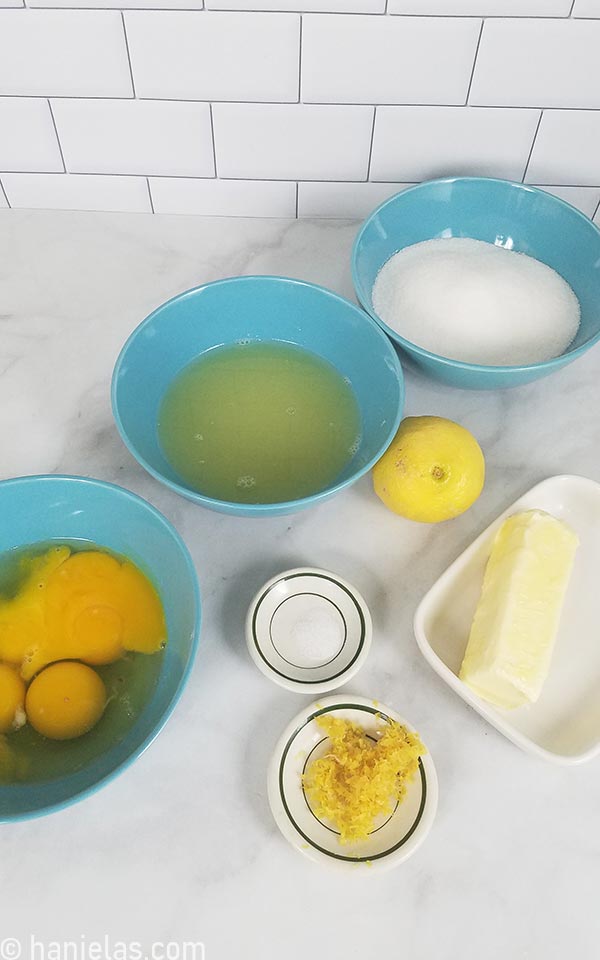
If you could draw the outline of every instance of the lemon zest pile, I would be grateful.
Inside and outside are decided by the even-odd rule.
[[[353,843],[366,839],[373,828],[377,817],[390,814],[405,795],[407,783],[411,781],[418,769],[419,757],[427,751],[419,737],[395,721],[388,721],[380,736],[374,742],[360,726],[347,720],[329,716],[317,717],[317,722],[330,739],[330,748],[326,755],[313,761],[303,776],[302,781],[309,804],[318,818],[332,823],[340,833],[340,842],[344,844]]]

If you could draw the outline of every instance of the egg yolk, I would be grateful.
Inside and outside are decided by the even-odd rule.
[[[6,664],[0,663],[0,734],[4,734],[23,726],[25,722],[25,685],[15,668]]]
[[[41,735],[54,740],[64,740],[73,739],[86,733],[98,722],[105,708],[107,697],[105,686],[98,674],[89,666],[73,661],[64,661],[47,666],[31,683],[26,694],[26,710],[29,723]]]
[[[22,678],[28,681],[49,663],[71,659],[98,666],[113,662],[129,651],[151,654],[159,650],[166,643],[166,626],[161,602],[152,584],[135,565],[98,551],[87,551],[71,555],[69,547],[56,547],[30,562],[29,574],[15,598],[0,602],[0,660],[20,666]]]

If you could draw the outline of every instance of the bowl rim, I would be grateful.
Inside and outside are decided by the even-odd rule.
[[[369,471],[383,454],[395,436],[402,417],[405,403],[405,382],[401,363],[392,343],[376,319],[360,306],[329,289],[309,281],[283,276],[264,274],[250,274],[224,278],[201,284],[183,291],[160,304],[137,325],[127,338],[120,351],[114,367],[111,382],[111,403],[113,416],[121,439],[133,457],[154,478],[178,494],[200,505],[232,514],[236,512],[248,516],[282,514],[294,511],[326,499],[357,481]],[[185,299],[208,288],[256,281],[305,287],[315,290],[339,302],[360,316],[361,321],[370,324],[380,337],[392,364],[398,385],[399,401],[384,444],[370,460],[350,477],[308,496],[291,500],[268,503],[245,503],[210,497],[164,476],[141,455],[125,430],[119,409],[118,394],[118,383],[122,367],[129,347],[146,326],[165,308],[180,300]]]
[[[172,524],[153,504],[129,490],[116,484],[90,477],[65,474],[34,474],[0,480],[0,491],[8,486],[35,485],[39,482],[68,482],[107,489],[141,506],[159,522],[173,538],[181,552],[190,576],[194,609],[193,639],[185,666],[174,693],[166,709],[152,730],[128,756],[112,770],[91,784],[63,800],[43,806],[38,809],[12,815],[0,814],[0,824],[22,822],[39,818],[65,809],[91,796],[127,770],[148,748],[161,732],[171,716],[189,679],[198,650],[202,613],[198,576],[190,553],[182,537]],[[31,783],[32,787],[43,786],[44,781]]]
[[[337,689],[352,679],[365,663],[371,650],[373,630],[371,614],[365,599],[355,586],[341,576],[323,568],[303,566],[287,569],[267,580],[254,595],[248,607],[245,623],[246,642],[251,659],[264,676],[281,687],[296,693],[311,695],[328,692]],[[262,645],[256,635],[255,616],[259,606],[268,592],[280,582],[302,576],[317,576],[330,580],[347,592],[351,597],[360,613],[363,621],[362,645],[349,665],[334,677],[320,681],[295,680],[285,677],[276,670],[267,659],[262,650]]]
[[[283,836],[293,848],[314,862],[330,865],[331,869],[360,871],[365,870],[370,874],[386,871],[406,861],[425,841],[433,825],[437,813],[439,788],[436,768],[429,749],[421,758],[421,769],[426,785],[426,794],[421,818],[416,829],[401,846],[370,860],[332,855],[324,851],[300,830],[287,810],[282,797],[280,786],[281,769],[294,738],[318,716],[336,708],[367,710],[372,713],[380,711],[383,715],[404,725],[409,731],[416,732],[414,726],[393,708],[375,699],[348,693],[332,695],[305,705],[287,724],[279,737],[272,753],[267,772],[267,787],[268,801],[274,820]]]
[[[408,351],[446,366],[475,373],[492,373],[509,376],[521,372],[526,373],[545,372],[575,359],[584,353],[600,340],[600,329],[582,344],[572,350],[568,349],[557,357],[531,364],[509,365],[492,365],[480,364],[448,358],[423,348],[404,337],[384,322],[370,305],[370,295],[364,288],[358,276],[358,258],[363,236],[367,229],[383,209],[394,204],[401,196],[433,186],[460,183],[485,183],[506,185],[512,188],[518,188],[528,193],[542,194],[557,204],[566,208],[573,213],[600,236],[600,227],[573,205],[541,188],[509,179],[472,176],[450,176],[423,181],[399,191],[379,204],[362,223],[353,243],[351,258],[351,274],[356,295],[362,307],[377,322],[390,338]]]

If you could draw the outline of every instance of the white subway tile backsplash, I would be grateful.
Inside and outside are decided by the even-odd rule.
[[[291,182],[255,181],[173,178],[150,178],[150,185],[155,213],[194,214],[208,216],[289,217],[294,217],[296,212],[296,184]]]
[[[589,217],[593,216],[597,208],[600,201],[600,187],[558,186],[551,186],[545,185],[540,187],[545,191],[558,197],[566,201],[578,209]]]
[[[542,185],[600,222],[600,16],[600,0],[0,0],[0,171],[9,199],[0,188],[0,206],[147,211],[223,216],[362,218],[390,195],[424,179],[451,174],[493,175]]]
[[[300,17],[292,14],[238,13],[133,11],[125,14],[125,19],[136,93],[139,97],[181,99],[253,101],[298,101]]]
[[[600,107],[600,75],[598,51],[600,47],[600,23],[569,19],[504,20],[486,20],[481,40],[469,100],[474,104],[511,106],[552,107]]]
[[[600,0],[575,0],[572,16],[579,17],[600,18]]]
[[[70,172],[170,176],[213,176],[214,168],[209,105],[200,103],[132,100],[76,100],[53,100],[54,114],[67,168]]]
[[[210,9],[233,10],[247,11],[251,8],[272,11],[313,12],[364,13],[371,13],[375,14],[384,12],[386,0],[256,0],[252,3],[247,0],[206,0],[206,7]]]
[[[385,200],[411,185],[404,183],[359,182],[355,183],[317,182],[301,182],[298,186],[298,216],[303,217],[328,218],[364,218],[377,206]]]
[[[91,11],[23,10],[0,10],[0,95],[129,97],[133,95],[122,21],[118,11]]]
[[[373,114],[373,108],[358,106],[228,104],[220,103],[213,106],[217,170],[220,177],[268,179],[316,179],[359,180],[367,178]]]
[[[20,98],[0,98],[0,171],[63,171],[63,166],[49,106],[47,100]]]
[[[403,18],[327,15],[308,15],[303,18],[302,79],[302,100],[308,102],[353,103],[465,103],[481,23],[477,19],[407,17]]]
[[[596,186],[600,181],[600,111],[572,111],[544,111],[525,179],[532,183],[539,183]]]
[[[548,17],[568,16],[572,5],[572,0],[388,0],[388,13],[395,14],[454,16],[506,17],[510,16],[521,17],[533,16]]]
[[[411,182],[446,175],[463,174],[505,177],[511,179],[521,179],[526,165],[539,117],[539,110],[526,110],[462,107],[387,107],[377,108],[373,145],[370,180]]]
[[[26,174],[16,173],[3,175],[5,191],[13,208],[31,208],[147,212],[151,211],[147,180],[142,177],[103,176],[68,174]]]

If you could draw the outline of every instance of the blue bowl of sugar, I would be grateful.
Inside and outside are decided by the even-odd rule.
[[[363,224],[355,241],[352,256],[352,275],[358,299],[367,312],[378,322],[395,344],[400,353],[422,372],[439,381],[462,388],[493,389],[517,386],[542,378],[572,362],[592,347],[600,338],[600,229],[583,214],[567,203],[537,188],[509,181],[486,178],[447,178],[423,183],[397,194],[379,206]],[[401,314],[395,316],[393,327],[378,312],[374,307],[373,292],[380,271],[396,253],[424,241],[450,238],[468,238],[527,255],[551,268],[568,284],[580,303],[580,322],[573,339],[555,356],[535,362],[480,363],[446,356],[432,348],[431,339],[435,344],[444,342],[444,337],[431,338],[427,347],[414,342],[420,336],[406,335]],[[473,344],[482,336],[482,317],[474,313],[471,319]]]
[[[184,292],[158,307],[132,334],[117,359],[112,382],[112,407],[118,430],[129,451],[150,474],[173,491],[198,504],[223,513],[247,517],[286,515],[325,500],[362,477],[383,454],[396,433],[402,414],[404,398],[403,375],[396,350],[377,324],[360,308],[327,289],[300,280],[270,276],[245,276],[216,281]],[[164,431],[164,401],[174,383],[197,363],[205,363],[231,349],[249,351],[262,344],[283,350],[299,348],[322,361],[348,384],[357,405],[357,432],[338,473],[329,481],[301,496],[279,500],[254,499],[262,490],[260,484],[246,489],[254,471],[244,468],[238,498],[220,496],[192,482],[169,454]],[[236,431],[256,398],[245,392],[242,408],[236,397],[240,381],[231,376],[233,393],[223,401],[223,412],[238,410],[239,420],[227,429]],[[187,409],[183,407],[181,419],[190,419],[192,437],[203,444],[196,463],[205,465],[204,452],[209,441],[203,427],[198,433]],[[216,432],[217,457],[228,440],[224,426],[219,431],[218,412],[206,428]],[[304,465],[297,457],[291,471],[301,472]],[[290,420],[290,436],[294,436],[295,421]],[[240,446],[245,442],[245,435],[239,435]],[[268,435],[261,445],[268,448]]]

